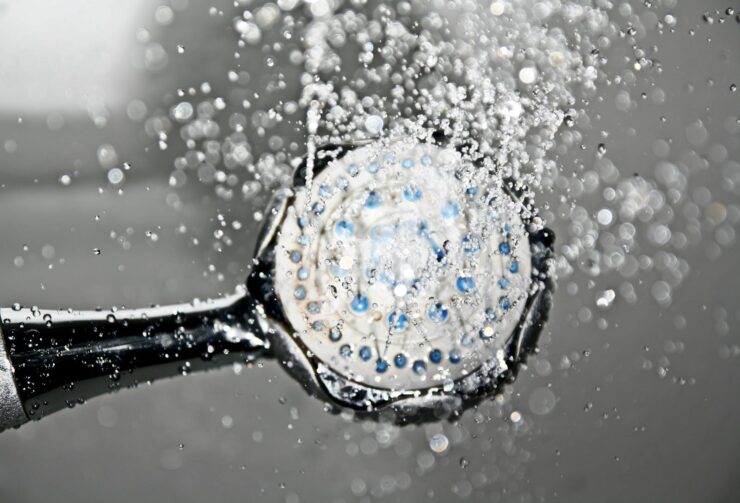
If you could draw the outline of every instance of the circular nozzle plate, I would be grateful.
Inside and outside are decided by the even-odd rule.
[[[379,389],[400,392],[439,387],[472,374],[493,358],[503,361],[503,350],[523,315],[532,284],[532,259],[527,227],[520,216],[521,204],[502,186],[478,187],[470,174],[480,170],[453,148],[405,140],[364,145],[333,161],[296,193],[278,234],[275,250],[275,290],[290,327],[309,353],[346,379]]]

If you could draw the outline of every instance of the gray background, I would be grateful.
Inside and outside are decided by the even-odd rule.
[[[710,228],[700,244],[680,252],[692,269],[669,307],[660,307],[649,295],[654,276],[646,272],[634,306],[619,299],[607,313],[595,308],[595,291],[617,287],[624,280],[606,274],[571,296],[561,283],[540,352],[500,403],[486,403],[457,422],[399,429],[327,414],[322,403],[309,397],[271,360],[253,368],[225,369],[162,382],[108,396],[0,436],[0,498],[1,502],[255,501],[306,502],[386,499],[390,501],[593,501],[740,502],[740,434],[738,429],[740,377],[737,280],[740,262],[737,245],[717,249]],[[174,89],[209,81],[218,95],[230,96],[226,72],[232,65],[236,38],[229,27],[234,11],[229,2],[220,2],[225,15],[209,16],[207,5],[192,1],[165,30],[154,27],[154,2],[53,2],[0,2],[0,204],[0,302],[52,307],[129,306],[185,301],[230,292],[243,278],[253,245],[252,203],[223,203],[213,196],[212,188],[192,183],[178,193],[184,207],[176,211],[166,204],[167,179],[177,147],[163,152],[125,116],[125,103],[137,97],[154,109],[170,103]],[[670,10],[679,18],[675,33],[651,33],[640,44],[655,47],[664,72],[639,78],[632,96],[660,86],[668,97],[663,105],[647,99],[630,113],[617,112],[613,98],[618,89],[608,86],[588,105],[595,122],[583,142],[591,148],[601,141],[599,131],[609,131],[608,154],[623,173],[651,174],[657,160],[650,147],[656,139],[671,139],[671,161],[687,163],[695,156],[686,140],[686,125],[700,118],[710,132],[709,140],[694,153],[705,158],[711,145],[723,144],[737,161],[739,136],[725,131],[726,117],[740,114],[737,95],[728,89],[740,76],[737,60],[740,26],[733,16],[710,25],[702,21],[703,10],[729,7],[720,1],[684,1]],[[135,33],[145,26],[170,54],[169,66],[157,75],[132,69],[126,57],[142,50]],[[120,195],[110,186],[94,155],[98,145],[112,142],[121,159],[133,163]],[[111,113],[107,127],[97,130],[79,110],[78,97],[94,93],[94,86],[104,89]],[[691,188],[707,187],[717,202],[736,203],[735,194],[722,188],[721,166],[710,161],[691,178]],[[249,223],[220,254],[209,248],[218,211]],[[545,387],[558,399],[552,410],[540,416],[532,410]],[[431,454],[429,438],[442,431],[451,446],[443,454]],[[624,43],[610,54],[610,70],[619,73],[629,49]],[[585,306],[607,321],[607,328],[579,321],[578,312]],[[62,129],[50,132],[46,117],[55,110],[66,118]],[[109,236],[132,229],[127,250]],[[206,271],[211,262],[227,273],[222,280]],[[58,183],[59,177],[78,169],[69,187]],[[9,138],[18,143],[14,154],[2,148]],[[81,56],[61,60],[64,46]],[[524,416],[516,425],[509,418],[513,410]],[[47,244],[55,248],[51,259],[41,253]],[[175,55],[175,44],[184,44],[185,54]],[[184,236],[174,230],[182,223],[189,228]],[[147,240],[146,231],[156,231],[158,241]],[[568,167],[569,155],[558,160]]]

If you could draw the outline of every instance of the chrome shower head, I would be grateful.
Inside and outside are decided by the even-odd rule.
[[[244,357],[274,356],[313,394],[372,417],[390,410],[398,422],[434,419],[459,410],[496,391],[501,383],[512,379],[528,351],[533,349],[550,305],[552,233],[541,226],[529,201],[471,148],[458,148],[443,142],[402,138],[320,148],[298,167],[293,188],[281,190],[274,196],[256,248],[254,266],[245,292],[219,301],[146,310],[70,312],[12,308],[0,310],[4,347],[0,351],[0,426],[9,427],[85,401],[92,396],[166,375],[179,374]]]
[[[277,336],[277,347],[290,348],[290,368],[299,369],[301,381],[312,375],[315,390],[325,391],[334,402],[373,413],[389,405],[409,416],[444,403],[456,408],[490,393],[502,381],[513,376],[527,346],[532,348],[549,306],[548,260],[551,254],[552,233],[536,226],[533,211],[504,179],[491,179],[482,163],[452,146],[404,138],[347,146],[327,146],[298,170],[294,189],[279,194],[271,208],[272,218],[257,250],[258,266],[249,281],[250,290],[264,308],[264,328]]]

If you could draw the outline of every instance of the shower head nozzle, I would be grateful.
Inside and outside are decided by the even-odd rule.
[[[512,377],[527,348],[532,348],[549,306],[548,262],[553,237],[547,229],[537,228],[531,213],[506,181],[489,175],[482,164],[454,147],[402,139],[372,142],[359,146],[324,147],[298,170],[294,189],[277,197],[270,212],[273,217],[258,248],[258,265],[249,280],[250,290],[261,305],[278,348],[287,348],[289,366],[304,382],[309,375],[316,388],[341,405],[375,413],[389,405],[398,410],[422,411],[443,404],[459,405],[472,402],[496,389],[501,382]]]

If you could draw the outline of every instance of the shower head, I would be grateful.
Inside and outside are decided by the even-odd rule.
[[[290,351],[289,368],[316,391],[325,394],[335,403],[372,414],[390,408],[402,413],[403,420],[457,409],[493,392],[501,382],[513,377],[527,350],[533,348],[551,302],[548,263],[552,248],[552,232],[538,225],[533,209],[510,182],[488,172],[495,169],[462,148],[404,138],[353,145],[324,147],[298,169],[293,189],[277,194],[257,252],[257,264],[247,284],[262,310],[262,324],[275,346]]]
[[[550,305],[551,278],[548,267],[554,236],[540,222],[522,189],[501,176],[493,164],[476,155],[473,148],[448,145],[443,139],[429,141],[401,138],[319,148],[297,168],[293,187],[275,193],[257,245],[253,269],[244,293],[214,302],[134,311],[82,312],[9,309],[0,311],[5,346],[0,367],[0,423],[6,428],[82,402],[94,395],[174,373],[180,374],[239,358],[272,355],[312,393],[341,408],[350,408],[372,417],[388,411],[400,422],[435,419],[475,403],[515,377],[518,366],[535,344]]]

